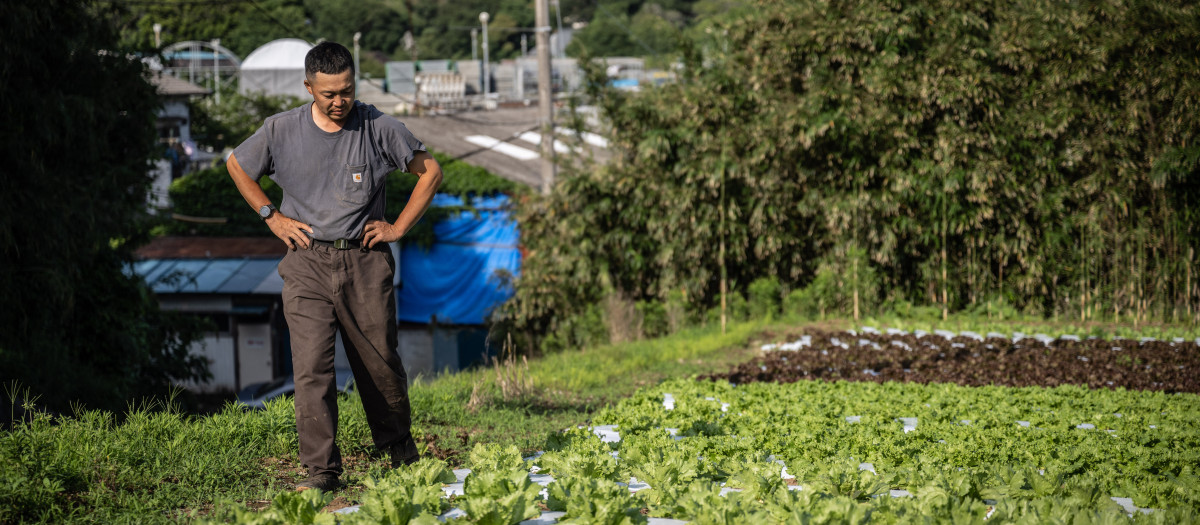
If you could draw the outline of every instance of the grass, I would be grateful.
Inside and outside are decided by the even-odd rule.
[[[235,507],[263,508],[303,476],[296,455],[296,436],[291,401],[283,399],[255,412],[232,406],[206,418],[184,414],[167,402],[132,407],[122,420],[109,413],[85,411],[62,417],[39,414],[13,430],[0,433],[0,522],[47,522],[162,523],[231,517]],[[844,329],[863,325],[906,328],[1091,334],[1061,324],[1035,325],[1024,321],[993,324],[970,318],[952,318],[950,323],[883,318],[853,323],[834,319],[817,323],[795,320],[734,323],[724,335],[715,327],[689,328],[668,337],[552,354],[531,361],[416,380],[410,392],[416,436],[425,453],[444,459],[453,466],[463,465],[467,453],[476,443],[514,445],[524,453],[542,449],[549,433],[589,422],[595,413],[663,380],[723,370],[750,359],[762,343],[786,341],[811,329]],[[347,485],[327,509],[352,504],[361,492],[363,480],[384,470],[387,460],[374,454],[360,402],[352,395],[340,399],[339,441],[345,460]],[[1159,334],[1195,338],[1196,327],[1161,327]],[[9,389],[15,412],[22,405],[33,407],[20,393]]]
[[[540,449],[548,433],[588,422],[592,413],[635,392],[639,388],[672,377],[681,377],[728,368],[753,356],[751,340],[763,331],[763,323],[747,323],[734,326],[724,336],[715,329],[689,329],[668,337],[548,355],[530,362],[525,374],[533,386],[525,396],[505,398],[494,370],[475,370],[452,375],[443,375],[430,382],[418,381],[410,393],[416,430],[423,436],[429,453],[457,464],[461,463],[459,456],[477,443],[513,443],[525,453]],[[482,405],[472,410],[471,396],[474,391],[476,398],[483,398]]]
[[[160,523],[229,517],[234,502],[260,509],[301,478],[292,403],[288,399],[269,403],[264,411],[247,411],[232,404],[213,416],[197,417],[182,413],[169,402],[131,407],[122,422],[107,412],[80,411],[71,416],[36,415],[25,424],[0,434],[0,522],[49,522]],[[592,413],[662,379],[724,369],[749,358],[752,338],[764,328],[760,322],[733,326],[726,335],[712,328],[690,329],[666,338],[552,355],[529,362],[526,373],[532,386],[523,397],[505,399],[491,369],[444,375],[430,381],[417,379],[410,392],[414,416],[414,432],[427,453],[459,466],[475,443],[515,445],[525,452],[541,448],[548,433],[588,421]],[[361,480],[383,469],[387,459],[375,456],[360,401],[352,394],[339,399],[339,444],[344,454],[346,487],[332,506],[346,506],[361,490]],[[21,405],[32,411],[33,402],[10,388],[14,412]],[[480,399],[473,410],[467,409],[473,390]]]

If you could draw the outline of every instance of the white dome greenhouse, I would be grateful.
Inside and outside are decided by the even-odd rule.
[[[303,40],[292,38],[285,38],[272,41],[254,50],[242,61],[240,75],[239,92],[243,94],[254,92],[260,92],[271,95],[291,95],[306,99],[309,96],[303,85],[304,77],[304,59],[308,51],[314,46]]]

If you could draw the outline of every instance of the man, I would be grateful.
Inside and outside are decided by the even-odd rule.
[[[301,461],[309,475],[296,488],[328,491],[338,487],[343,465],[335,439],[338,419],[334,366],[335,331],[340,331],[376,447],[389,453],[393,467],[418,460],[418,451],[411,435],[407,377],[397,350],[397,329],[393,281],[395,265],[388,243],[401,239],[426,211],[443,177],[439,165],[401,122],[355,100],[353,58],[345,46],[325,41],[309,51],[305,59],[306,78],[304,84],[314,101],[301,107],[272,116],[227,159],[228,170],[241,195],[290,249],[278,267],[284,281],[283,298],[285,316],[291,333],[295,386],[295,408]],[[420,177],[410,199],[393,224],[384,220],[386,174],[400,168]],[[285,193],[277,210],[256,181],[269,174]]]

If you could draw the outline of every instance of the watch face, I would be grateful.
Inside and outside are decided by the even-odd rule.
[[[266,218],[270,216],[273,208],[269,205],[266,205],[260,208],[259,213],[262,218]]]

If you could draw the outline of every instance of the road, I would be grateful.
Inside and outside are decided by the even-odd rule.
[[[541,168],[540,139],[537,110],[536,106],[467,111],[450,114],[427,116],[402,116],[398,117],[416,136],[431,148],[453,157],[484,168],[501,177],[536,188],[540,187]],[[598,162],[606,162],[610,156],[604,138],[593,133],[585,134],[584,141],[558,129],[555,147],[560,167],[573,155],[589,155]]]
[[[537,188],[541,186],[540,139],[536,99],[528,106],[502,107],[494,109],[478,109],[429,115],[396,115],[415,136],[430,148],[450,156],[484,168],[503,178]],[[560,166],[568,164],[571,158],[578,156],[588,157],[601,164],[611,157],[602,131],[594,126],[580,138],[561,129],[555,131],[558,138],[555,145]],[[374,105],[382,111],[392,113],[400,99],[393,95],[382,93],[365,86],[359,96],[360,101]],[[560,116],[556,120],[567,120]]]

